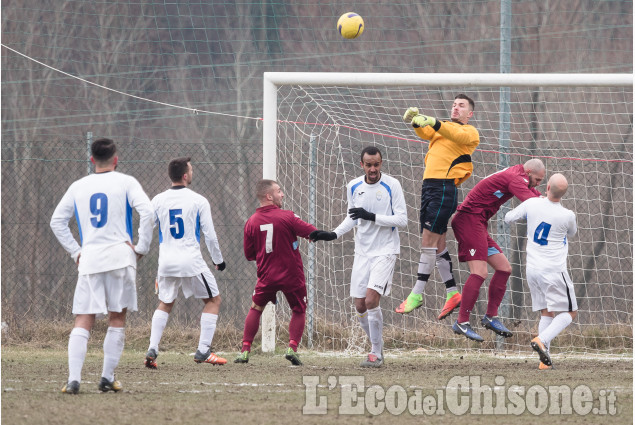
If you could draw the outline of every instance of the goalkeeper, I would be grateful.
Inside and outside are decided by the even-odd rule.
[[[400,249],[400,241],[397,227],[407,226],[406,204],[401,185],[398,180],[381,172],[382,158],[381,152],[374,146],[363,148],[360,164],[365,174],[350,181],[346,188],[348,203],[348,214],[342,222],[333,232],[315,231],[308,236],[312,241],[321,240],[330,241],[340,237],[356,227],[355,242],[355,254],[351,277],[351,285],[350,294],[353,298],[359,322],[372,344],[371,351],[360,366],[365,367],[379,367],[383,365],[383,317],[379,303],[382,295],[389,295],[396,259]]]
[[[395,311],[400,314],[409,313],[423,304],[423,294],[426,284],[436,265],[445,284],[447,294],[445,304],[437,319],[442,320],[460,305],[461,297],[453,277],[451,257],[446,247],[446,234],[450,218],[457,209],[458,199],[458,186],[470,177],[473,170],[472,155],[479,143],[479,134],[475,127],[467,123],[473,115],[474,101],[464,94],[458,94],[454,100],[451,111],[451,120],[445,121],[419,114],[418,109],[411,107],[405,112],[403,119],[414,127],[416,134],[423,139],[430,140],[429,148],[424,160],[425,168],[421,193],[420,228],[422,233],[420,260],[418,266],[416,284],[407,298]]]

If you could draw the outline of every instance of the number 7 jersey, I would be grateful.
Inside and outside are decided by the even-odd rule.
[[[290,288],[305,283],[304,270],[297,237],[307,238],[312,231],[317,230],[314,226],[302,220],[289,210],[284,210],[274,205],[258,207],[256,211],[247,221],[244,228],[244,254],[248,261],[256,260],[258,280],[265,284],[286,283]]]
[[[176,186],[155,196],[152,201],[155,212],[155,226],[159,226],[159,240],[160,241],[158,276],[185,277],[196,276],[209,269],[202,256],[200,245],[201,236],[203,237],[214,263],[219,265],[223,260],[213,222],[210,205],[205,197],[183,186]]]

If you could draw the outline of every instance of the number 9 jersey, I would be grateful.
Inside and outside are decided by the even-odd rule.
[[[69,188],[54,211],[50,225],[61,245],[75,258],[81,252],[78,270],[80,275],[99,273],[131,266],[136,267],[136,254],[129,245],[133,243],[133,232],[132,209],[136,209],[140,217],[139,238],[135,248],[137,253],[144,255],[148,253],[152,236],[152,206],[148,197],[137,180],[131,176],[114,171],[92,174],[74,182]],[[74,238],[68,226],[69,219],[74,216],[77,221],[80,245]]]
[[[158,276],[185,277],[197,276],[209,269],[202,256],[200,248],[200,240],[202,234],[212,259],[215,264],[223,263],[223,259],[213,222],[210,205],[205,197],[183,186],[175,186],[153,197],[152,204],[155,210],[155,226],[159,226],[159,240],[160,244]]]

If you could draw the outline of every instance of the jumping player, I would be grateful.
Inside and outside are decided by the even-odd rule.
[[[523,164],[518,164],[495,173],[478,182],[457,209],[457,213],[452,220],[451,225],[458,244],[458,253],[459,261],[468,263],[470,274],[464,286],[458,319],[452,328],[455,333],[463,335],[470,339],[482,342],[483,338],[470,328],[469,316],[477,300],[480,287],[488,275],[488,263],[495,271],[489,283],[487,312],[480,322],[484,327],[504,337],[509,337],[513,335],[498,319],[498,309],[505,293],[507,281],[511,273],[511,266],[501,249],[488,233],[488,221],[499,209],[502,205],[514,196],[522,201],[539,196],[540,192],[535,189],[545,177],[545,165],[538,159],[532,159]]]
[[[479,134],[475,127],[467,123],[473,115],[474,101],[463,93],[455,97],[451,112],[451,121],[443,121],[420,114],[417,108],[409,108],[402,119],[414,127],[417,136],[430,141],[428,152],[425,157],[425,167],[421,192],[420,229],[422,233],[421,244],[421,254],[417,272],[417,281],[408,297],[395,311],[402,314],[411,312],[423,304],[423,293],[426,284],[436,265],[446,287],[446,302],[437,319],[442,320],[460,305],[461,297],[453,277],[451,257],[446,247],[446,234],[449,220],[456,210],[458,201],[458,186],[470,177],[473,167],[471,156],[479,143]]]

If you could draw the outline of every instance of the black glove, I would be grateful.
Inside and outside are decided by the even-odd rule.
[[[217,265],[216,266],[216,267],[218,271],[222,271],[226,268],[226,264],[223,260],[223,262]]]
[[[348,210],[348,212],[352,220],[362,219],[374,222],[376,217],[374,213],[371,213],[367,211],[363,208],[352,208]]]
[[[320,241],[318,240],[331,241],[337,239],[337,235],[335,232],[331,232],[319,230],[317,230],[310,233],[309,238],[312,241]]]

